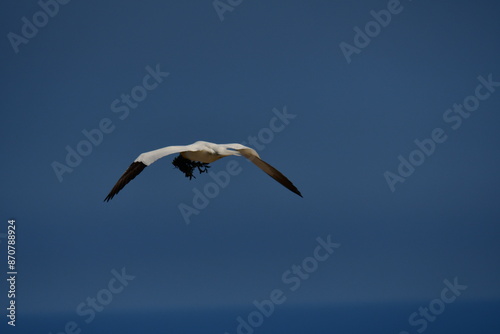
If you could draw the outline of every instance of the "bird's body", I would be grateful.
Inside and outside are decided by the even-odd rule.
[[[205,149],[204,149],[200,151],[185,151],[180,153],[183,157],[192,161],[198,161],[204,163],[211,163],[226,156],[227,156],[217,150],[217,148],[213,148],[208,145],[206,145]],[[204,143],[207,144],[212,144],[210,143]]]
[[[281,184],[293,192],[302,197],[301,193],[298,190],[285,176],[273,167],[262,160],[255,150],[240,144],[218,144],[202,141],[198,141],[192,144],[183,146],[170,146],[140,154],[134,162],[128,168],[118,181],[105,199],[106,202],[111,199],[129,182],[133,179],[146,167],[150,165],[159,159],[168,155],[179,153],[182,158],[176,158],[173,163],[177,168],[181,169],[189,178],[193,177],[192,171],[197,167],[201,174],[208,168],[207,164],[228,156],[243,156],[251,161]],[[205,168],[203,171],[201,167]]]

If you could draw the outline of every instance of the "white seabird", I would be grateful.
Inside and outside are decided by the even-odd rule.
[[[243,145],[235,143],[229,144],[218,144],[202,141],[198,141],[192,144],[184,146],[170,146],[140,154],[119,179],[105,199],[103,201],[109,201],[127,184],[139,174],[141,173],[143,169],[163,157],[177,153],[181,153],[173,160],[173,165],[185,173],[186,177],[193,178],[193,171],[196,167],[200,173],[207,172],[208,164],[227,156],[243,156],[248,159],[270,176],[294,193],[302,197],[300,192],[289,179],[276,169],[261,159],[257,152],[253,149]]]

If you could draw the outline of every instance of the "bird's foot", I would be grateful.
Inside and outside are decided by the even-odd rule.
[[[207,163],[195,162],[198,164],[200,164],[196,166],[200,174],[204,173],[208,173],[208,168],[210,168],[211,167]],[[203,166],[203,170],[202,168]]]

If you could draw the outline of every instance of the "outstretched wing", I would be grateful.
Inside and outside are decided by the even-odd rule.
[[[168,155],[182,152],[186,151],[197,150],[197,148],[192,145],[188,145],[186,146],[171,146],[163,148],[148,152],[142,153],[128,168],[123,174],[114,186],[110,192],[104,200],[107,202],[111,199],[132,180],[143,171],[145,167],[149,166],[157,160]]]
[[[257,152],[253,149],[239,144],[226,144],[225,147],[237,150],[239,153],[252,162],[258,167],[278,182],[288,189],[301,197],[303,197],[300,192],[294,184],[285,176],[279,171],[275,168],[261,159]]]

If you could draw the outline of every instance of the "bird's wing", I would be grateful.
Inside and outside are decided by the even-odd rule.
[[[168,155],[188,151],[194,151],[198,150],[197,146],[192,144],[193,145],[181,146],[170,146],[163,148],[143,153],[139,155],[123,174],[114,186],[110,192],[104,200],[107,202],[113,198],[121,189],[139,174],[143,171],[145,167],[149,166],[157,160]]]
[[[279,171],[275,168],[261,159],[257,152],[253,149],[240,144],[226,144],[225,147],[237,150],[243,156],[248,159],[270,176],[288,189],[301,197],[303,197],[300,192],[294,184],[285,176]]]

